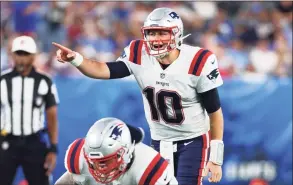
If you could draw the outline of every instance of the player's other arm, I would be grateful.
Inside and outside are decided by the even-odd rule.
[[[211,127],[211,140],[223,140],[223,134],[224,122],[223,115],[220,102],[220,98],[219,97],[217,88],[215,88],[210,90],[199,94],[200,95],[204,106],[209,115]]]
[[[221,76],[218,69],[218,65],[216,56],[209,51],[206,54],[205,59],[202,64],[203,68],[198,68],[203,70],[196,73],[200,74],[198,83],[197,84],[197,92],[200,94],[202,102],[206,110],[209,114],[210,119],[211,131],[210,154],[209,161],[204,171],[205,171],[204,175],[206,176],[210,170],[212,176],[208,178],[209,182],[220,182],[222,175],[222,171],[221,166],[223,163],[224,150],[223,135],[223,129],[224,125],[223,116],[220,104],[220,99],[218,94],[217,87],[221,86],[223,83]]]
[[[217,88],[208,91],[200,94],[202,98],[203,104],[205,108],[209,115],[210,120],[211,134],[211,140],[210,144],[211,146],[211,150],[210,161],[213,161],[215,164],[222,165],[224,145],[223,147],[223,138],[224,124],[224,120],[222,111],[220,103],[220,99],[218,93]],[[220,156],[216,155],[212,155],[215,154],[221,154]],[[217,161],[219,160],[216,158],[221,158],[221,160]]]
[[[55,43],[52,44],[55,46],[59,49],[57,52],[57,59],[58,61],[63,63],[68,62],[75,66],[82,73],[86,76],[97,79],[107,79],[122,78],[130,75],[130,73],[125,63],[123,62],[113,62],[107,63],[103,62],[99,62],[92,60],[84,58],[83,56],[76,52],[75,52],[68,48],[59,44]]]
[[[214,112],[209,114],[211,127],[211,140],[221,140],[222,142],[223,138],[224,122],[222,110],[220,107],[218,110]]]
[[[216,56],[210,52],[207,52],[206,60],[202,61],[203,65],[202,71],[197,72],[200,73],[199,80],[197,84],[197,91],[201,97],[202,102],[204,107],[208,113],[210,118],[211,132],[211,154],[215,153],[219,154],[223,154],[223,134],[224,122],[223,115],[221,107],[220,100],[217,88],[223,84],[223,81],[219,72],[218,68],[218,64]],[[219,156],[215,155],[216,158],[211,160],[215,163],[221,165],[223,161],[222,160],[223,156]],[[219,152],[213,152],[213,149],[219,150]]]

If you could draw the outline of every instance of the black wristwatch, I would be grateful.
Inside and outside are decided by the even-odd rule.
[[[58,149],[57,144],[51,144],[49,148],[49,152],[58,153]]]

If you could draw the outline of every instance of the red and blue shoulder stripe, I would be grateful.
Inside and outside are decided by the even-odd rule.
[[[200,76],[200,75],[205,64],[209,56],[213,54],[212,52],[208,50],[200,49],[195,55],[190,66],[188,74],[192,74],[196,76]]]
[[[157,181],[162,175],[163,173],[166,169],[168,165],[168,162],[159,154],[157,154],[148,166],[147,168],[144,172],[139,182],[139,185],[154,185]]]
[[[66,156],[66,160],[65,163],[68,171],[75,174],[80,174],[80,172],[79,161],[82,148],[84,144],[84,139],[82,138],[78,138],[80,139],[77,139],[69,146],[68,151]]]
[[[130,52],[129,61],[130,61],[136,64],[141,65],[141,57],[143,44],[143,40],[135,40],[131,42],[130,47]]]

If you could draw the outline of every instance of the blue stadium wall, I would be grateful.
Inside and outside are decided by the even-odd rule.
[[[264,80],[254,81],[240,79],[226,80],[224,85],[219,89],[225,121],[225,131],[224,135],[225,149],[225,156],[223,170],[223,178],[220,185],[248,185],[251,180],[257,178],[261,178],[266,180],[272,185],[292,185],[292,83],[291,79],[279,79],[269,78]],[[147,133],[144,142],[150,144],[150,139],[148,127],[145,117],[140,90],[136,82],[131,81],[119,80],[104,81],[88,79],[89,78],[76,79],[61,77],[56,77],[55,82],[58,88],[60,100],[59,111],[58,115],[59,119],[59,148],[60,152],[58,158],[57,166],[53,174],[53,183],[65,170],[63,160],[67,146],[74,140],[80,137],[84,137],[91,124],[97,120],[104,117],[116,117],[121,119],[130,124],[143,127]],[[17,185],[22,176],[21,170],[16,179]]]

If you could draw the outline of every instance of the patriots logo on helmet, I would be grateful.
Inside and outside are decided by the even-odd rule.
[[[176,12],[172,12],[168,14],[174,19],[179,19],[180,18]]]
[[[116,140],[121,137],[122,131],[124,125],[122,124],[118,124],[120,125],[116,125],[112,131],[111,136],[110,134],[110,138],[111,138],[115,140]]]

